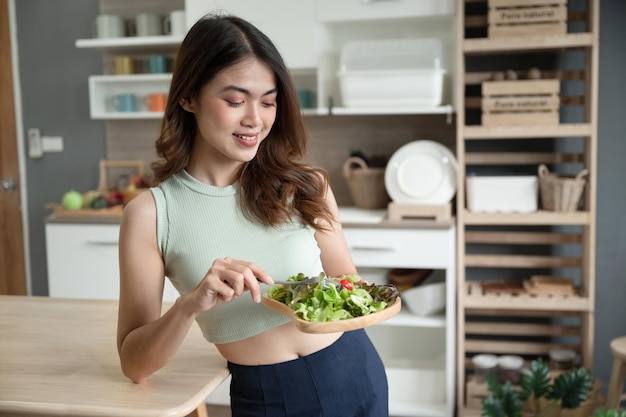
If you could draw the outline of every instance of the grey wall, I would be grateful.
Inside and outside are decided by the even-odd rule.
[[[44,226],[43,220],[47,213],[45,203],[60,201],[62,194],[70,188],[85,190],[97,187],[99,159],[105,157],[104,123],[89,119],[87,81],[89,75],[101,73],[100,52],[75,48],[75,39],[89,37],[91,23],[98,12],[98,0],[16,0],[19,65],[23,103],[23,128],[39,127],[44,135],[65,137],[65,149],[63,153],[47,154],[41,159],[27,161],[32,288],[35,295],[47,295],[47,283]],[[626,189],[623,182],[626,175],[626,89],[623,75],[626,64],[625,44],[626,34],[626,3],[622,0],[601,0],[599,119],[599,149],[596,319],[594,372],[602,381],[605,388],[608,382],[612,360],[608,348],[611,338],[626,334]]]
[[[626,134],[626,83],[623,78],[626,67],[626,26],[624,22],[626,15],[626,3],[622,0],[601,0],[600,27],[600,52],[598,128],[598,209],[597,220],[596,281],[595,348],[594,352],[595,372],[602,380],[605,387],[608,383],[612,358],[609,349],[609,344],[612,339],[626,334]]]
[[[19,69],[23,106],[23,127],[25,132],[30,128],[40,128],[43,136],[62,136],[64,140],[64,151],[59,153],[47,153],[40,159],[27,159],[28,214],[30,247],[32,294],[37,295],[48,295],[44,219],[49,212],[45,207],[46,203],[60,202],[63,193],[72,188],[82,191],[98,187],[98,161],[105,157],[104,122],[89,119],[88,75],[101,73],[101,54],[100,50],[76,49],[75,40],[90,37],[91,24],[99,10],[97,0],[15,0]],[[25,142],[25,155],[29,151]]]

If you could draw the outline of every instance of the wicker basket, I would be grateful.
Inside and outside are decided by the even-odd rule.
[[[345,162],[343,168],[343,173],[348,185],[353,201],[358,208],[375,209],[386,208],[390,200],[386,190],[384,179],[385,168],[372,168],[368,167],[365,161],[358,157],[350,157]]]
[[[540,192],[542,201],[542,205],[545,210],[555,211],[570,212],[577,211],[586,181],[583,177],[589,173],[585,168],[574,177],[561,177],[549,172],[548,168],[542,164],[538,168],[540,187]]]

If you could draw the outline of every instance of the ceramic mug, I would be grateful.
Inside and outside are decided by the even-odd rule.
[[[133,112],[137,110],[137,104],[135,95],[130,93],[124,93],[109,97],[107,103],[112,110],[119,112]]]
[[[125,55],[119,55],[114,57],[112,62],[113,66],[113,73],[119,75],[124,75],[133,74],[134,70],[133,60],[131,56]]]
[[[152,13],[141,13],[136,16],[135,21],[135,28],[136,36],[158,36],[163,35],[163,19],[160,15]]]
[[[168,35],[176,36],[180,36],[185,35],[186,31],[186,18],[184,10],[173,10],[169,15],[164,18],[164,33]]]
[[[152,93],[143,97],[143,103],[149,111],[154,112],[164,112],[166,105],[167,95],[164,93]]]
[[[98,38],[109,38],[124,37],[126,33],[124,20],[120,15],[107,14],[97,15],[93,28],[94,36]]]
[[[167,73],[168,70],[167,65],[167,57],[164,55],[150,55],[148,59],[148,69],[150,73],[157,74]]]
[[[306,89],[298,89],[297,92],[299,99],[301,107],[305,109],[312,108],[314,107],[314,92],[310,90]]]

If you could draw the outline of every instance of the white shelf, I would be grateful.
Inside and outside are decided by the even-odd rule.
[[[92,119],[159,119],[163,117],[163,112],[149,112],[142,102],[142,97],[148,94],[155,93],[165,93],[167,94],[171,80],[172,74],[135,74],[131,75],[95,75],[89,77],[89,86],[90,114]],[[118,94],[124,94],[129,93],[136,95],[137,101],[137,111],[131,112],[116,112],[107,105],[107,101],[112,97]]]
[[[442,105],[444,106],[432,107],[382,107],[360,108],[334,107],[330,110],[333,115],[379,115],[402,114],[440,114],[451,115],[453,112],[453,107],[450,105]],[[323,107],[322,112],[327,109]]]
[[[124,120],[147,119],[161,119],[163,116],[163,112],[135,111],[137,112],[112,112],[92,113],[91,118],[97,120]]]
[[[363,272],[369,270],[371,276],[363,276],[371,282],[378,282],[385,277],[385,270],[389,268],[433,268],[446,275],[446,312],[431,316],[417,316],[404,308],[394,317],[366,329],[383,360],[388,378],[390,416],[449,417],[454,416],[456,285],[455,271],[456,249],[456,230],[453,223],[447,228],[432,229],[427,227],[423,228],[397,229],[384,226],[385,210],[365,210],[352,207],[340,207],[340,217],[344,225],[344,232],[356,266]]]
[[[91,48],[95,49],[122,48],[166,46],[177,46],[182,43],[183,37],[181,36],[148,36],[144,37],[131,37],[109,38],[98,38],[80,39],[76,40],[75,45],[78,48]]]
[[[379,324],[383,326],[412,327],[422,327],[441,328],[445,328],[446,324],[446,320],[444,315],[423,316],[419,316],[402,309],[397,315]]]

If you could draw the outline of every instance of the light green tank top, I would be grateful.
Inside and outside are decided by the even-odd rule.
[[[318,275],[322,270],[320,251],[314,236],[314,229],[297,221],[272,228],[251,221],[244,217],[238,204],[236,186],[216,187],[199,182],[183,170],[151,190],[156,201],[157,215],[157,238],[164,261],[166,275],[181,295],[195,287],[205,275],[215,259],[225,257],[254,262],[270,274],[272,278],[281,280],[301,272],[307,275]],[[200,314],[196,319],[205,337],[209,342],[220,344],[241,340],[288,322],[288,318],[252,301],[251,295],[247,292],[235,301],[218,306]],[[266,292],[267,287],[264,283],[261,291]]]

